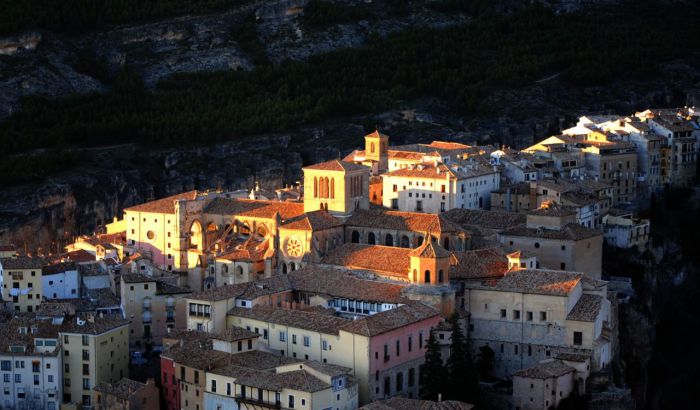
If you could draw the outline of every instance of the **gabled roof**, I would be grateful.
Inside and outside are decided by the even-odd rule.
[[[566,296],[578,285],[582,278],[583,274],[577,272],[559,271],[539,269],[525,269],[509,272],[492,287],[496,290],[532,294],[538,294],[556,296]]]
[[[532,367],[515,372],[512,376],[538,379],[545,379],[559,377],[569,373],[575,372],[575,369],[557,360],[540,363]]]
[[[318,231],[344,225],[341,221],[325,211],[317,210],[318,211],[307,212],[303,214],[285,221],[282,225],[282,228],[294,230],[313,231]]]
[[[594,322],[598,316],[601,309],[603,298],[602,296],[593,294],[583,294],[572,309],[567,316],[567,320],[590,322]]]
[[[355,226],[402,231],[420,232],[422,234],[428,231],[438,234],[445,233],[455,233],[462,232],[464,230],[441,214],[439,215],[434,214],[411,212],[395,211],[380,209],[371,209],[369,210],[356,210],[351,217],[346,220],[345,225],[349,227]]]
[[[322,264],[334,265],[356,270],[368,270],[382,274],[406,278],[408,274],[410,266],[410,259],[411,249],[389,246],[369,245],[353,243],[346,243],[326,254],[321,261]]]
[[[282,220],[286,220],[303,214],[304,210],[303,203],[295,202],[290,202],[259,200],[242,199],[232,198],[216,198],[205,206],[203,212],[206,214],[229,215],[244,216],[258,218],[274,219],[276,213],[279,213]]]
[[[184,199],[187,200],[196,200],[198,192],[194,190],[192,191],[186,192],[137,205],[124,209],[124,211],[143,212],[149,213],[170,214],[175,214],[175,201]]]
[[[306,293],[371,302],[388,303],[398,303],[402,300],[401,291],[405,289],[405,285],[385,282],[361,279],[342,269],[315,265],[308,265],[287,275],[295,291],[302,291]]]
[[[496,248],[490,248],[463,252],[454,253],[457,263],[451,266],[450,273],[450,279],[464,279],[466,280],[488,278],[501,278],[508,270],[508,260],[500,249]]]
[[[314,170],[335,171],[340,171],[345,172],[361,170],[369,170],[369,168],[365,166],[357,164],[336,159],[303,167],[302,169]]]
[[[48,263],[44,258],[36,257],[32,257],[18,256],[20,257],[8,258],[0,258],[0,265],[6,270],[17,269],[21,270],[30,269],[34,269],[39,270]]]
[[[432,318],[439,318],[441,313],[429,306],[420,302],[412,302],[393,309],[355,320],[344,326],[342,330],[352,333],[364,336],[371,337],[404,327],[405,326]]]

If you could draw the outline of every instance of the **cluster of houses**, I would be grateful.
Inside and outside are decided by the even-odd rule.
[[[681,187],[695,184],[699,131],[698,112],[687,107],[677,110],[650,110],[630,116],[585,116],[575,126],[521,151],[448,142],[390,146],[388,136],[375,132],[365,136],[365,147],[346,157],[304,167],[303,186],[268,193],[257,187],[250,192],[192,191],[125,208],[123,218],[105,226],[105,233],[79,239],[58,256],[22,256],[11,246],[0,247],[2,311],[0,347],[2,408],[157,408],[180,409],[269,408],[302,409],[405,408],[428,405],[420,399],[421,370],[428,338],[433,331],[441,343],[443,360],[450,356],[448,317],[458,317],[476,357],[487,349],[494,355],[489,376],[513,381],[513,409],[546,409],[573,394],[586,394],[590,376],[608,369],[617,352],[617,298],[602,275],[602,246],[646,249],[651,225],[633,214],[634,203],[666,186]],[[160,376],[142,383],[128,378],[130,357],[160,351]],[[429,408],[471,408],[468,404],[445,401]]]

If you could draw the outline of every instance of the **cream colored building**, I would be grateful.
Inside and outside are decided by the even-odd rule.
[[[0,276],[2,276],[2,299],[10,303],[10,309],[16,312],[35,312],[38,308],[41,302],[42,294],[42,267],[47,264],[45,260],[41,258],[26,257],[0,258]]]
[[[548,360],[529,368],[518,371],[513,376],[513,399],[515,408],[522,410],[547,410],[558,407],[561,401],[567,398],[575,389],[575,378],[576,370],[560,361],[554,360]]]
[[[504,247],[525,251],[536,256],[539,267],[553,269],[580,271],[592,278],[600,278],[602,271],[602,253],[603,235],[602,231],[582,226],[577,223],[575,214],[557,207],[553,207],[528,214],[526,226],[515,227],[498,233],[498,240]]]
[[[172,329],[183,330],[187,325],[187,318],[186,311],[187,307],[185,298],[191,294],[191,290],[169,284],[163,281],[138,273],[121,275],[119,290],[122,310],[129,321],[129,345],[138,349],[147,346],[160,345],[163,337]]]
[[[64,394],[63,401],[67,403],[72,402],[79,403],[88,407],[92,405],[91,389],[100,382],[114,383],[128,376],[129,354],[129,333],[128,322],[120,317],[108,316],[92,316],[78,317],[74,318],[66,318],[60,328],[60,338],[63,349],[63,364]]]
[[[518,371],[560,354],[581,354],[589,358],[593,370],[604,368],[610,363],[612,347],[611,330],[615,325],[611,302],[607,298],[607,282],[587,278],[580,273],[560,271],[522,269],[508,272],[502,278],[491,285],[478,282],[466,282],[467,309],[470,313],[469,336],[475,352],[487,345],[495,354],[495,376],[507,377]]]

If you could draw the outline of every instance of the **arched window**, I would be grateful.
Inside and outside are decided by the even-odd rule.
[[[294,262],[291,262],[290,265],[290,271],[294,271],[296,270],[296,266]]]
[[[447,250],[449,251],[450,249],[450,242],[448,237],[445,237],[443,240],[443,247]]]
[[[241,266],[237,266],[235,270],[236,271],[236,275],[242,276],[243,274],[243,270]]]
[[[438,283],[443,283],[444,279],[443,274],[443,270],[439,270],[438,275]]]
[[[375,145],[373,141],[370,145],[370,153],[374,153],[375,151]]]
[[[431,274],[429,270],[426,270],[424,274],[424,283],[430,283],[431,281]]]
[[[413,272],[412,280],[413,282],[417,282],[418,280],[418,273],[416,269],[414,269]]]
[[[540,248],[540,245],[537,241],[534,245],[534,247],[538,249]]]
[[[410,241],[408,237],[409,236],[403,235],[401,238],[401,242],[400,246],[403,248],[409,248],[410,246]]]
[[[394,246],[393,236],[391,234],[387,234],[385,238],[385,245],[388,246]]]
[[[330,183],[330,198],[333,199],[334,199],[334,178],[331,178]]]
[[[314,176],[313,196],[314,198],[318,198],[318,181],[317,177]]]
[[[422,245],[423,241],[423,237],[421,236],[420,236],[416,238],[416,246],[418,246]]]
[[[373,245],[377,244],[376,243],[375,233],[371,232],[368,234],[368,238],[367,243]]]
[[[282,264],[282,272],[283,274],[287,274],[288,273],[288,269],[286,264]]]
[[[359,243],[360,237],[359,231],[353,230],[351,236],[351,242],[354,243]]]
[[[224,264],[222,267],[222,273],[227,274],[229,270],[227,265]]]

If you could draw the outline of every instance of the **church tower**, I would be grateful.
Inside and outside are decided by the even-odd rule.
[[[337,217],[348,217],[357,209],[369,209],[369,167],[339,160],[333,160],[322,163],[316,164],[303,168],[304,176],[304,212],[310,212],[320,210],[325,210]]]
[[[452,255],[451,253],[440,246],[435,244],[432,236],[428,233],[421,246],[413,250],[410,254],[410,269],[409,278],[412,284],[442,285],[449,283],[449,273]]]
[[[388,153],[389,137],[376,130],[374,132],[365,136],[365,162],[372,162],[372,175],[378,175],[388,170]]]

